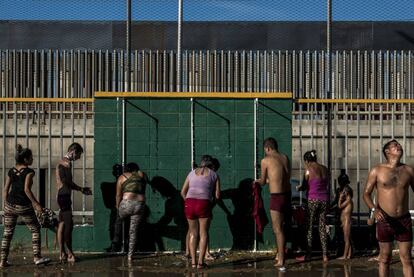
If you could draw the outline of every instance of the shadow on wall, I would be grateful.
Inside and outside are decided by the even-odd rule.
[[[164,207],[164,214],[156,223],[152,224],[152,228],[155,235],[157,244],[160,251],[164,251],[166,250],[163,243],[163,237],[179,241],[181,242],[181,250],[185,250],[186,237],[188,226],[184,211],[184,202],[180,194],[180,192],[170,181],[163,177],[159,176],[152,177],[151,184],[152,190],[159,192],[165,200]],[[169,224],[174,221],[174,226]]]
[[[241,180],[237,188],[224,190],[221,193],[221,198],[217,204],[220,208],[221,207],[227,216],[227,220],[233,237],[233,241],[232,250],[252,250],[254,245],[254,221],[252,216],[253,204],[254,200],[252,194],[252,183],[254,180],[250,178]],[[230,199],[234,207],[233,213],[229,210],[223,201],[225,199]],[[262,241],[262,238],[258,238],[258,241]]]

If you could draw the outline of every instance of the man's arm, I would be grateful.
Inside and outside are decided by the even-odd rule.
[[[364,189],[363,198],[365,203],[371,212],[374,208],[375,209],[374,214],[375,218],[377,221],[382,220],[385,218],[383,213],[380,209],[376,209],[376,207],[371,197],[373,191],[377,184],[377,172],[378,170],[375,166],[369,173],[366,184]]]
[[[414,193],[414,168],[410,166],[409,166],[411,178],[410,182],[410,186]]]
[[[80,191],[81,192],[87,195],[91,195],[92,193],[91,189],[88,187],[81,187],[74,183],[73,180],[70,167],[66,167],[63,165],[59,165],[58,172],[59,170],[59,176],[62,183],[67,186],[74,190]]]
[[[265,159],[262,159],[261,162],[261,176],[260,178],[255,180],[255,183],[257,183],[261,185],[265,185],[267,182],[267,164]]]

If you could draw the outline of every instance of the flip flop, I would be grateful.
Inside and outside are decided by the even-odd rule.
[[[50,258],[43,257],[34,262],[36,266],[37,265],[45,265],[49,263],[51,261]]]
[[[11,262],[10,264],[8,261],[4,261],[6,262],[0,263],[0,268],[3,268],[11,266]]]

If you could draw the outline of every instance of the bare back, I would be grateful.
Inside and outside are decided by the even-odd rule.
[[[377,199],[378,205],[387,215],[394,217],[399,217],[407,214],[409,209],[408,204],[408,200],[409,194],[408,190],[410,186],[413,187],[414,175],[414,169],[408,165],[402,164],[395,167],[391,167],[386,164],[380,164],[373,168],[369,174],[367,183],[366,190],[371,191],[375,188],[377,189]]]
[[[270,193],[281,193],[286,192],[291,190],[290,185],[290,176],[291,172],[289,160],[288,160],[287,156],[278,152],[273,152],[268,155],[263,159],[261,163],[262,169],[262,176],[269,185],[269,189]]]

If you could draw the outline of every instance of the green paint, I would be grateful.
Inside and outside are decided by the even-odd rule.
[[[190,169],[191,163],[190,134],[190,100],[149,100],[131,99],[127,105],[127,143],[128,155],[127,162],[134,161],[151,177],[158,175],[167,179],[179,190]],[[222,183],[222,190],[228,194],[238,188],[240,182],[247,178],[254,178],[253,157],[255,147],[253,143],[254,126],[253,113],[253,100],[197,100],[195,104],[195,154],[197,163],[203,154],[210,154],[220,159],[221,167],[219,173]],[[115,100],[97,99],[95,103],[95,135],[95,155],[94,198],[94,228],[85,235],[87,237],[89,250],[101,250],[109,245],[108,226],[109,211],[104,207],[100,193],[100,184],[105,181],[113,181],[111,170],[113,163],[120,163],[120,132],[121,122],[120,109]],[[258,119],[259,162],[263,155],[262,144],[264,137],[273,136],[279,141],[280,151],[291,157],[291,100],[259,100]],[[233,237],[229,227],[228,216],[221,207],[216,206],[210,232],[211,248],[232,248]],[[164,200],[158,193],[147,188],[147,204],[150,210],[148,223],[156,223],[164,213]],[[265,228],[263,240],[258,249],[272,249],[275,243],[270,223]],[[163,237],[161,241],[165,250],[180,250],[180,241]],[[234,209],[233,202],[228,197],[222,201],[231,214]],[[266,186],[262,193],[267,210],[270,195]],[[169,225],[174,228],[173,220]]]

